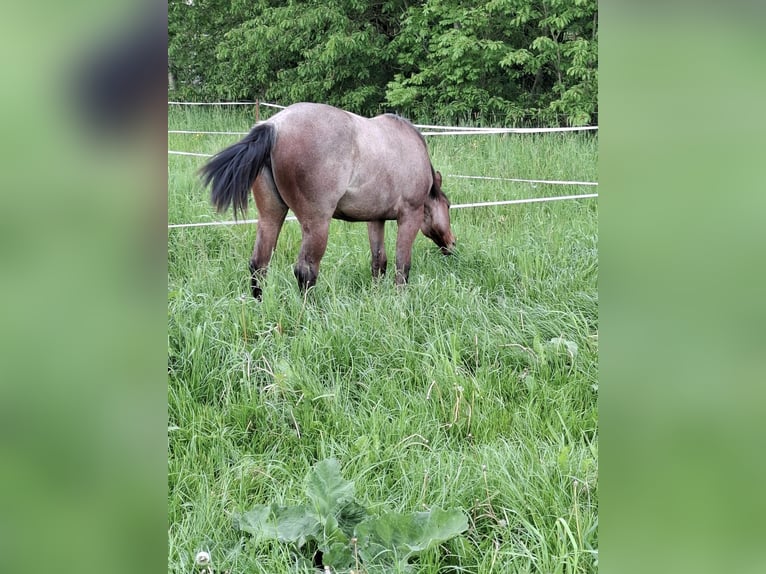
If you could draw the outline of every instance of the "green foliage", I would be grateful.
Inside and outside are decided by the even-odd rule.
[[[245,0],[193,0],[192,4],[187,4],[187,0],[168,0],[168,47],[169,69],[176,81],[176,93],[174,97],[193,100],[197,99],[208,100],[220,97],[230,81],[229,70],[219,64],[216,54],[218,44],[222,35],[250,16],[255,8],[264,4],[262,1],[253,3]]]
[[[287,104],[299,101],[321,101],[371,116],[389,107],[416,119],[513,124],[527,122],[581,125],[597,120],[597,0],[428,0],[411,3],[403,0],[376,2],[369,0],[271,0],[224,2],[220,0],[196,0],[190,5],[184,0],[169,0],[169,58],[180,98],[263,99]]]
[[[338,570],[351,567],[360,558],[369,572],[383,567],[387,573],[393,565],[401,572],[409,571],[408,559],[419,553],[459,535],[468,528],[467,517],[459,510],[446,511],[436,508],[426,512],[402,513],[386,513],[378,517],[368,517],[365,509],[353,500],[354,482],[343,480],[337,459],[325,459],[317,464],[308,474],[305,482],[306,494],[313,504],[293,506],[258,505],[249,511],[235,517],[235,523],[239,529],[253,535],[257,541],[273,540],[293,544],[299,551],[310,541],[314,541],[322,556],[322,564]]]
[[[382,98],[384,39],[378,30],[342,2],[319,2],[310,1],[266,8],[224,34],[215,53],[219,64],[227,68],[230,77],[220,93],[224,97],[253,99],[257,96],[277,102],[316,101],[328,103],[354,111],[367,111]]]
[[[532,119],[549,123],[587,124],[594,119],[597,103],[597,2],[593,0],[495,0],[466,3],[455,0],[428,0],[424,5],[410,8],[400,36],[393,41],[402,69],[389,84],[387,95],[389,102],[416,114],[421,106],[444,118],[469,117],[472,121],[515,123]]]

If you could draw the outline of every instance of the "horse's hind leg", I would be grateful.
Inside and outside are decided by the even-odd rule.
[[[371,271],[373,279],[377,279],[386,273],[387,259],[384,242],[385,221],[368,221],[368,231],[371,253]]]
[[[251,274],[251,291],[254,298],[261,301],[262,295],[262,291],[260,284],[265,275],[273,252],[285,217],[286,212],[280,216],[274,217],[260,217],[257,225],[257,230],[255,243],[249,266]]]
[[[261,300],[262,296],[261,281],[265,275],[288,209],[277,193],[270,173],[265,168],[252,188],[259,215],[255,244],[249,266],[251,274],[251,291],[254,298]]]
[[[398,221],[398,228],[396,246],[396,277],[395,281],[397,285],[401,285],[406,284],[408,280],[411,262],[411,254],[412,246],[422,223],[423,219],[423,209],[422,207],[401,216]]]
[[[304,292],[315,285],[319,270],[319,266],[327,245],[330,218],[319,220],[315,219],[301,222],[302,232],[302,242],[298,260],[294,268],[294,273],[301,291]]]

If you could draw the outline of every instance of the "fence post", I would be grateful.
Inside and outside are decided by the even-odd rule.
[[[256,101],[255,112],[255,120],[257,124],[259,121],[259,100],[257,97]]]

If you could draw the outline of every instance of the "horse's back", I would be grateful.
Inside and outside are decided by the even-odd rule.
[[[291,153],[295,154],[294,160],[305,158],[305,153],[314,149],[320,149],[327,153],[337,152],[333,155],[341,155],[355,145],[354,153],[359,154],[372,161],[399,163],[406,157],[428,162],[428,151],[422,137],[409,122],[397,116],[390,114],[379,115],[371,119],[324,104],[310,103],[305,102],[291,105],[274,116],[268,121],[277,127],[277,137]]]
[[[426,172],[430,174],[430,161],[427,146],[422,136],[410,122],[398,116],[391,114],[383,114],[370,119],[365,119],[366,129],[357,136],[365,154],[407,171],[406,176],[411,177],[414,172]]]

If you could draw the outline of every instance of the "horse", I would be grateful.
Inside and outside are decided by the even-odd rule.
[[[424,137],[408,120],[393,114],[383,114],[370,119],[325,104],[297,103],[282,110],[266,121],[255,125],[243,139],[217,153],[199,171],[205,187],[211,186],[211,200],[219,213],[233,205],[234,216],[246,213],[251,189],[259,215],[255,244],[249,264],[252,296],[259,301],[262,296],[261,281],[265,275],[288,209],[292,210],[301,226],[302,242],[294,272],[301,294],[316,284],[320,262],[326,249],[331,218],[368,224],[372,275],[375,280],[386,274],[387,258],[384,243],[385,220],[397,220],[395,284],[407,284],[411,263],[411,248],[419,230],[436,244],[445,255],[452,253],[456,241],[451,229],[449,213],[450,202],[441,189],[442,175],[433,168]]]

